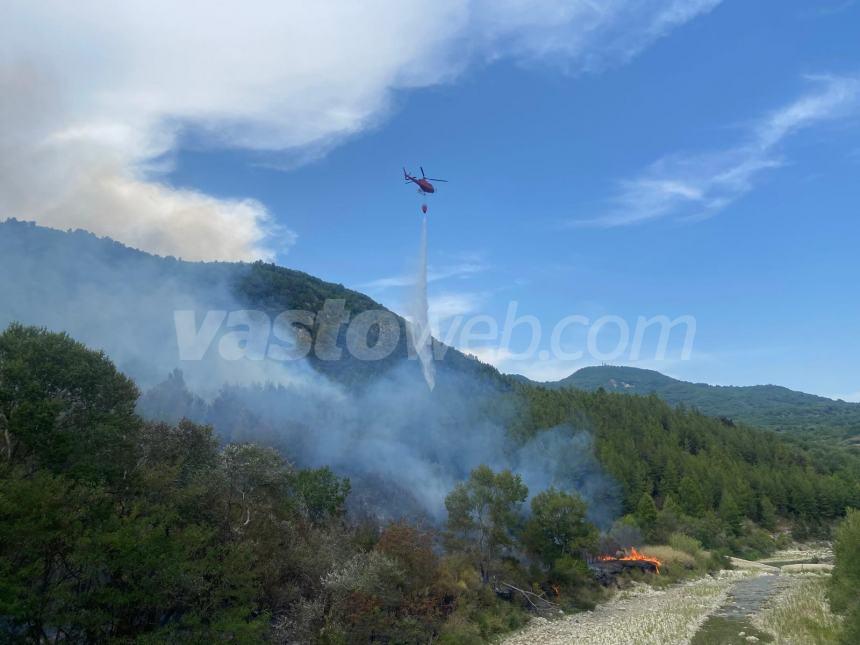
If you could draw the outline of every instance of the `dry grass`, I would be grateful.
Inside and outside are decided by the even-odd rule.
[[[650,545],[642,547],[641,552],[648,556],[656,558],[666,564],[675,564],[680,565],[686,568],[692,568],[696,566],[696,560],[694,556],[686,552],[679,550],[667,545]]]
[[[833,554],[831,546],[826,543],[811,543],[777,551],[768,557],[758,560],[763,563],[795,561],[802,560],[819,560],[828,561],[832,560]]]
[[[802,573],[806,572],[826,574],[833,570],[834,565],[832,564],[818,563],[820,564],[797,564],[783,565],[780,570],[784,573]]]
[[[771,599],[762,611],[752,617],[752,621],[756,627],[772,635],[777,643],[789,645],[825,645],[838,642],[841,625],[841,619],[830,611],[826,596],[826,592],[829,576],[812,574],[800,574],[791,578],[797,578],[796,583],[787,587]]]

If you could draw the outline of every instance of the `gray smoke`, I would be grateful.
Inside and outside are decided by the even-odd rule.
[[[551,486],[580,493],[589,504],[590,519],[606,527],[619,511],[615,486],[595,458],[589,433],[562,426],[542,431],[529,441],[517,442],[506,429],[515,422],[520,409],[510,394],[499,392],[471,377],[445,371],[431,393],[413,365],[408,362],[357,393],[274,385],[226,388],[198,419],[212,423],[226,439],[234,441],[261,441],[279,447],[294,463],[309,467],[328,466],[351,477],[358,491],[355,509],[378,517],[424,516],[437,520],[444,519],[444,497],[478,465],[485,464],[496,470],[509,469],[520,474],[533,496]],[[231,408],[232,415],[222,413]]]
[[[592,520],[605,527],[619,511],[615,486],[596,461],[587,429],[560,427],[543,431],[526,443],[514,440],[509,431],[521,414],[516,397],[499,389],[498,382],[439,363],[432,391],[416,361],[406,359],[359,388],[348,388],[325,377],[304,361],[225,360],[212,350],[201,361],[179,361],[173,314],[176,309],[241,309],[230,288],[247,265],[190,263],[150,256],[82,232],[64,233],[17,223],[0,224],[0,329],[14,321],[65,332],[91,347],[103,350],[145,390],[140,409],[145,415],[173,422],[184,416],[211,424],[226,441],[255,441],[278,447],[298,467],[328,466],[352,479],[354,510],[379,517],[420,516],[444,519],[444,497],[477,466],[484,463],[496,470],[509,468],[521,474],[533,495],[551,485],[579,493],[588,501]]]

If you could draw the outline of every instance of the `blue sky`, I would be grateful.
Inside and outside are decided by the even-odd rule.
[[[781,138],[765,156],[774,165],[749,176],[747,188],[726,191],[729,203],[711,213],[695,200],[652,219],[618,226],[577,224],[578,220],[601,219],[618,209],[619,182],[636,180],[661,158],[729,156],[770,116],[805,98],[825,94],[833,77],[854,79],[860,68],[860,5],[853,3],[731,2],[673,32],[628,63],[598,73],[570,74],[558,65],[506,61],[478,66],[451,83],[398,93],[391,113],[372,129],[349,139],[317,161],[286,171],[277,170],[279,155],[183,150],[171,180],[221,196],[251,195],[263,202],[298,238],[278,262],[365,291],[384,303],[401,308],[410,288],[377,284],[386,277],[409,276],[418,241],[420,196],[398,180],[401,164],[450,179],[429,202],[431,271],[444,276],[430,284],[431,304],[469,313],[487,313],[502,322],[509,300],[519,301],[519,312],[537,315],[546,329],[568,314],[621,316],[633,325],[638,315],[695,316],[697,325],[693,354],[684,362],[674,342],[663,362],[643,354],[639,363],[683,378],[721,384],[777,383],[820,394],[848,397],[860,391],[859,305],[856,288],[860,231],[860,133],[856,111],[824,108],[821,116]],[[577,361],[500,361],[501,368],[553,379],[595,359]],[[613,345],[612,329],[606,328],[606,346]],[[632,204],[619,209],[629,216]]]
[[[379,58],[333,60],[332,98],[322,91],[318,103],[273,102],[265,119],[228,98],[231,90],[259,95],[294,79],[278,75],[283,58],[273,61],[271,74],[237,85],[242,68],[213,71],[202,108],[193,97],[126,118],[121,128],[101,127],[115,117],[99,102],[86,116],[100,127],[65,129],[63,141],[95,132],[100,146],[121,142],[137,151],[122,163],[145,171],[150,184],[125,185],[110,196],[137,190],[183,202],[182,213],[213,207],[245,208],[230,222],[248,222],[263,213],[283,234],[265,239],[277,262],[363,291],[401,312],[410,296],[419,233],[421,197],[400,180],[401,165],[451,180],[430,198],[430,311],[443,335],[457,315],[487,314],[501,323],[510,302],[541,321],[545,350],[553,324],[567,316],[618,316],[633,326],[639,316],[695,317],[694,351],[684,361],[676,338],[663,360],[654,360],[654,337],[634,363],[626,351],[610,362],[653,368],[680,378],[722,384],[776,383],[819,394],[860,400],[860,304],[856,291],[860,220],[860,2],[796,0],[653,2],[656,19],[643,28],[630,24],[639,18],[618,0],[593,29],[576,27],[591,7],[569,16],[550,6],[532,22],[519,10],[488,18],[478,5],[469,17],[416,13],[414,52],[410,33],[380,41]],[[504,370],[542,379],[556,379],[599,359],[562,360],[554,356],[513,360],[490,340],[465,347]],[[58,220],[47,211],[35,218],[55,226],[73,223],[155,251],[195,257],[195,250],[174,249],[164,230],[142,239],[102,221]],[[152,79],[140,72],[142,92],[122,87],[138,104],[158,104],[163,65],[148,33],[127,38],[151,54]],[[200,238],[227,258],[247,258],[229,240],[253,239],[256,229],[243,224],[224,235],[202,226]],[[566,348],[585,348],[585,327],[570,330],[560,339]],[[163,95],[182,95],[188,79],[165,79]],[[523,325],[513,334],[513,352],[529,343]],[[608,324],[599,343],[612,347],[618,336]],[[328,112],[319,108],[344,97],[344,109]],[[457,32],[442,33],[456,18]],[[369,29],[388,19],[383,11]],[[143,141],[127,133],[148,132]]]

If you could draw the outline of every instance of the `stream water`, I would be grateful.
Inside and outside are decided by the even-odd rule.
[[[725,604],[707,619],[691,641],[692,645],[713,645],[746,644],[754,641],[751,636],[759,642],[772,642],[772,638],[754,627],[749,618],[759,611],[769,598],[790,582],[786,577],[776,573],[770,573],[738,581],[732,588]]]

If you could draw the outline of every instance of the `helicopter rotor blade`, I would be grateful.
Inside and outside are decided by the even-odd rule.
[[[422,174],[422,178],[426,178],[423,168],[424,167],[419,166],[420,169]]]
[[[448,183],[448,180],[441,179],[427,178],[425,178],[429,181],[441,182]]]

